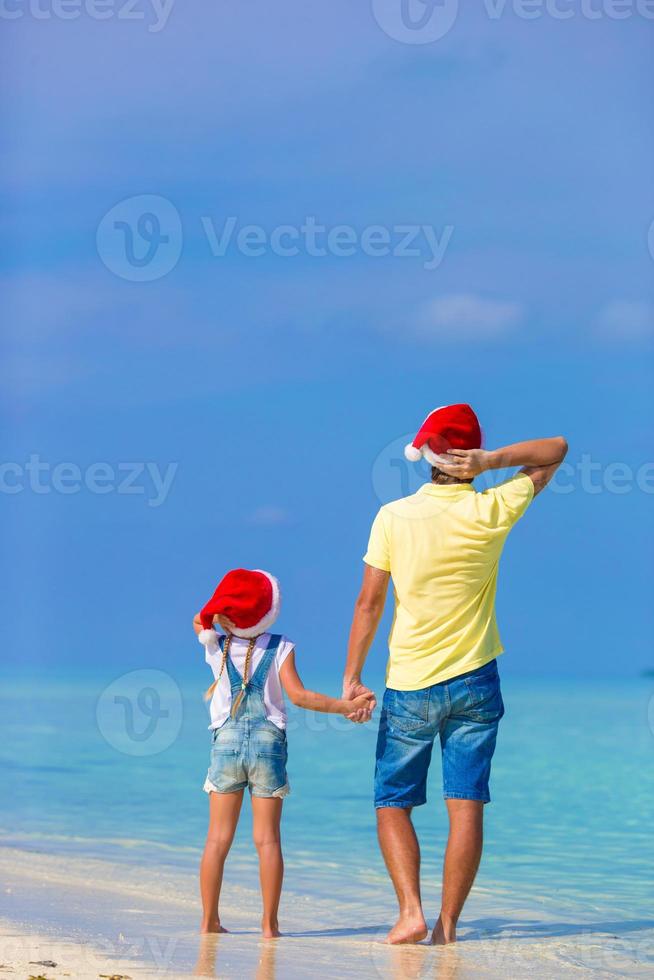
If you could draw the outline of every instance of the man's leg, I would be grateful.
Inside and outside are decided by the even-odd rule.
[[[375,777],[375,802],[380,847],[399,902],[399,917],[386,939],[391,944],[417,942],[426,937],[427,931],[420,898],[420,849],[411,818],[412,808],[426,803],[426,784],[435,736],[439,729],[438,703],[432,704],[431,689],[404,692],[387,688],[384,696],[377,743]]]
[[[382,807],[377,809],[377,818],[378,838],[387,869],[392,880],[398,900],[400,912],[399,919],[387,936],[387,942],[392,944],[417,942],[425,938],[428,931],[423,912],[420,893],[420,852],[419,843],[411,819],[411,808],[391,807]]]
[[[457,922],[478,870],[483,847],[483,806],[490,801],[489,781],[499,722],[504,713],[496,662],[492,661],[480,668],[447,682],[450,710],[440,729],[444,791],[450,824],[450,830],[444,863],[441,913],[432,935],[432,942],[438,944],[455,943]]]
[[[475,878],[481,858],[483,843],[483,803],[476,800],[446,799],[450,826],[448,841],[444,859],[442,901],[440,915],[432,934],[432,943],[441,945],[456,942],[456,926],[461,912]]]

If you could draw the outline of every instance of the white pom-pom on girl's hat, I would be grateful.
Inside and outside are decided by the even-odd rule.
[[[281,594],[278,580],[270,573],[260,570],[235,569],[228,572],[220,582],[211,598],[201,610],[200,619],[203,628],[198,636],[199,642],[209,649],[216,650],[218,645],[217,635],[213,628],[213,618],[217,615],[226,616],[233,624],[233,635],[250,639],[266,631],[278,617],[281,603]]]
[[[424,457],[433,466],[438,466],[440,461],[438,456],[452,448],[463,449],[481,448],[482,436],[478,419],[470,405],[463,403],[440,407],[431,412],[422,424],[413,442],[405,447],[404,453],[407,460],[417,462]]]

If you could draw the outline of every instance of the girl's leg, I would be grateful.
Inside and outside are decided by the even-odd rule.
[[[203,910],[203,915],[201,933],[227,932],[220,924],[218,906],[223,874],[224,863],[232,843],[238,822],[243,796],[243,790],[233,793],[222,794],[213,792],[209,796],[210,813],[208,834],[200,867],[200,880]]]
[[[263,902],[262,930],[264,938],[270,939],[279,937],[278,918],[278,910],[282,886],[284,868],[282,855],[280,826],[283,800],[279,798],[264,798],[252,796],[253,822],[253,838],[259,855],[260,879]]]

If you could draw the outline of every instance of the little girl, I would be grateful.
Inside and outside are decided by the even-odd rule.
[[[202,932],[223,933],[218,907],[225,860],[232,844],[246,786],[251,794],[253,818],[253,838],[258,852],[263,909],[262,930],[265,939],[279,938],[278,911],[283,875],[280,827],[283,798],[288,794],[286,720],[283,690],[294,705],[313,710],[348,715],[370,707],[370,694],[347,701],[306,690],[296,670],[294,644],[285,637],[267,632],[280,612],[279,582],[267,572],[236,569],[227,573],[202,611],[192,622],[215,678],[205,697],[210,701],[212,741],[211,759],[204,788],[210,795],[209,828],[200,870],[203,911]],[[226,632],[221,636],[213,629],[215,622]]]

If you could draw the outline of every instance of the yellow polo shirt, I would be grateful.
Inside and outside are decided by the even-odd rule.
[[[387,687],[399,690],[419,690],[484,665],[503,651],[495,617],[495,599],[499,559],[508,533],[533,499],[534,486],[529,476],[520,473],[504,483],[480,493],[470,484],[441,485],[425,484],[415,494],[382,506],[374,521],[364,562],[391,573],[395,596],[395,614],[389,638],[389,659],[386,678]]]

